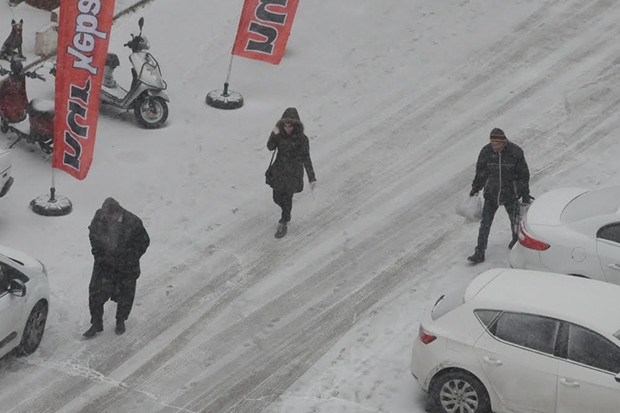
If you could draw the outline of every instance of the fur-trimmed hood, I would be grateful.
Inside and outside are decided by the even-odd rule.
[[[304,132],[304,126],[300,119],[297,109],[294,107],[288,107],[283,113],[281,119],[277,122],[276,126],[281,130],[283,130],[283,123],[291,123],[295,126],[295,130],[301,134],[305,133]]]

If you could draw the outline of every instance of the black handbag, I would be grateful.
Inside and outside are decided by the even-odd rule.
[[[265,172],[265,183],[271,187],[273,187],[274,179],[273,166],[273,162],[275,154],[277,149],[275,150],[274,150],[268,167]]]

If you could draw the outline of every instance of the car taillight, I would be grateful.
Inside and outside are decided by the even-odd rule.
[[[437,337],[431,334],[424,330],[424,328],[420,324],[419,331],[419,335],[420,339],[424,344],[428,344],[435,340]]]
[[[519,243],[525,247],[530,249],[542,251],[550,248],[550,245],[544,242],[534,238],[526,232],[523,222],[520,223],[519,238]]]

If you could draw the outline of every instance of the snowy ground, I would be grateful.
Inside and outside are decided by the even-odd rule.
[[[40,217],[28,209],[30,200],[49,191],[52,175],[49,159],[33,146],[21,141],[12,148],[15,183],[7,197],[0,199],[0,243],[32,253],[49,266],[52,301],[46,335],[34,356],[0,360],[0,404],[3,412],[267,412],[392,413],[423,412],[423,396],[408,371],[410,345],[416,334],[420,312],[443,290],[491,267],[507,266],[508,218],[498,212],[484,264],[470,268],[464,260],[473,250],[478,227],[454,215],[455,202],[469,191],[475,160],[492,127],[500,127],[524,149],[531,169],[533,196],[559,186],[597,187],[617,183],[620,121],[619,62],[620,3],[614,1],[544,0],[450,0],[438,2],[419,0],[314,0],[300,4],[284,60],[277,66],[241,58],[233,59],[230,88],[245,96],[245,107],[226,112],[205,106],[205,94],[223,86],[243,1],[186,0],[179,2],[155,0],[144,9],[116,21],[109,48],[120,55],[117,81],[129,85],[129,63],[122,45],[137,28],[137,17],[145,16],[145,32],[170,88],[171,116],[165,128],[154,131],[141,130],[130,115],[117,116],[106,110],[100,117],[94,163],[86,180],[80,182],[61,172],[54,173],[57,192],[73,200],[74,212],[64,217]],[[119,337],[113,333],[114,304],[106,306],[105,331],[94,340],[82,341],[81,334],[88,326],[87,288],[92,264],[86,226],[107,195],[142,217],[152,238],[126,334]],[[296,106],[306,126],[318,181],[316,201],[307,191],[296,196],[289,233],[282,241],[272,238],[279,215],[262,176],[271,156],[264,146],[270,131],[286,106]],[[49,15],[22,4],[12,9],[2,0],[0,10],[7,35],[11,18],[25,18],[25,53],[34,61],[34,31],[48,23]],[[53,79],[45,83],[28,80],[30,97],[53,96]],[[116,0],[119,11],[132,2]],[[5,136],[1,144],[7,147],[15,137]]]

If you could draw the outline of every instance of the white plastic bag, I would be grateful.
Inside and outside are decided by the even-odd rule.
[[[473,196],[469,196],[468,194],[460,200],[456,207],[455,212],[459,215],[464,217],[468,220],[473,221],[480,221],[482,216],[482,212],[483,202],[481,196],[477,194]]]

